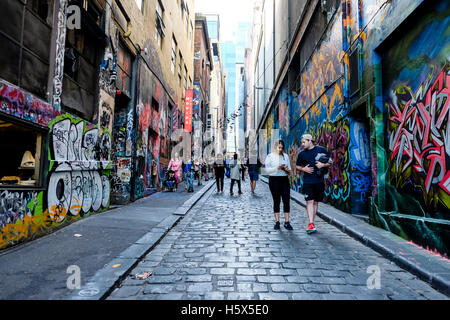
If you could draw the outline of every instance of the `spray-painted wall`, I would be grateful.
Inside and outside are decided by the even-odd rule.
[[[369,215],[371,223],[391,231],[419,245],[448,256],[450,245],[450,175],[449,171],[450,111],[449,101],[450,63],[449,59],[450,41],[450,4],[445,1],[406,1],[344,0],[332,16],[324,33],[312,54],[300,71],[300,90],[293,96],[287,85],[282,86],[264,125],[269,139],[273,129],[279,129],[281,136],[286,142],[293,167],[299,150],[303,133],[311,133],[319,145],[325,146],[332,154],[334,162],[325,181],[327,202],[346,212]],[[302,177],[294,176],[291,180],[293,190],[301,191]],[[350,55],[359,47],[356,72],[351,63]],[[351,96],[350,81],[356,76],[359,90]]]
[[[150,70],[146,64],[142,62],[140,70],[140,88],[139,101],[136,112],[138,121],[136,143],[137,149],[136,153],[135,182],[134,198],[137,199],[152,193],[154,189],[160,187],[169,162],[161,160],[169,158],[166,141],[170,138],[168,134],[168,126],[167,119],[169,115],[168,96],[161,83],[155,75]],[[153,162],[156,167],[156,175],[152,176],[153,166]]]
[[[40,126],[42,134],[42,144],[47,147],[46,153],[38,159],[40,167],[44,168],[39,190],[26,190],[1,188],[0,193],[0,249],[47,234],[53,230],[76,221],[85,216],[106,210],[110,203],[110,177],[112,165],[111,158],[112,138],[111,133],[113,125],[114,113],[115,54],[105,54],[105,60],[99,70],[98,110],[92,110],[94,115],[92,122],[78,118],[68,113],[62,114],[61,98],[63,93],[64,61],[67,15],[67,0],[55,1],[56,18],[54,22],[55,33],[54,48],[53,74],[49,75],[53,84],[53,89],[48,102],[43,101],[17,87],[0,80],[0,88],[1,112],[22,120],[23,126],[27,122]]]
[[[104,135],[111,135],[108,131],[101,132],[98,126],[66,114],[57,117],[49,122],[48,149],[49,172],[47,177],[47,191],[24,191],[0,190],[0,248],[4,248],[45,234],[54,229],[71,223],[93,213],[106,210],[109,206],[110,192],[110,184],[109,179],[111,164],[108,160],[102,159],[105,155],[102,150],[106,149]]]
[[[422,246],[446,255],[450,253],[450,127],[450,102],[449,98],[450,74],[450,4],[445,1],[428,1],[420,5],[412,13],[377,49],[375,67],[380,70],[377,76],[379,87],[376,98],[378,103],[374,109],[376,126],[384,128],[384,138],[380,134],[376,137],[378,148],[385,154],[385,158],[379,161],[378,179],[384,182],[385,188],[382,194],[375,199],[377,206],[373,208],[373,219],[377,224],[405,237]],[[377,142],[385,140],[383,144]]]

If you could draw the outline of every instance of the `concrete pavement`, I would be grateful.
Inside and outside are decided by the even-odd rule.
[[[82,285],[95,283],[98,287],[84,292],[84,294],[94,296],[93,291],[100,297],[108,292],[120,278],[121,274],[127,272],[130,267],[137,263],[140,257],[151,249],[195,203],[212,185],[211,181],[201,187],[195,186],[196,194],[187,193],[182,186],[176,193],[157,193],[128,205],[119,207],[102,213],[90,216],[39,239],[0,252],[0,299],[16,300],[29,299],[66,299],[80,292],[67,289],[67,280],[74,272],[68,272],[69,265],[79,267]],[[109,266],[115,266],[111,271]]]

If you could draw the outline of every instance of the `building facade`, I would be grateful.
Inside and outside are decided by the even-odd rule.
[[[0,50],[0,139],[2,148],[9,156],[3,159],[0,174],[0,249],[40,236],[92,214],[107,210],[111,204],[124,204],[154,192],[159,186],[170,157],[171,133],[177,128],[183,128],[184,94],[186,89],[193,86],[194,20],[193,1],[164,2],[157,0],[34,0],[28,1],[10,0],[1,10],[0,36],[3,46]]]
[[[286,143],[293,167],[301,145],[301,135],[311,133],[318,144],[328,148],[334,161],[326,181],[326,202],[346,212],[367,217],[371,224],[388,230],[418,245],[448,256],[450,247],[450,226],[449,120],[449,87],[448,26],[450,7],[448,1],[376,1],[337,0],[331,1],[279,1],[267,0],[262,2],[261,15],[262,27],[255,23],[253,38],[260,39],[253,48],[254,66],[254,85],[261,90],[256,90],[253,116],[256,129],[264,130],[268,139],[277,128]],[[294,175],[291,179],[292,188],[298,192],[302,186],[302,176]]]
[[[196,14],[195,29],[195,39],[194,78],[194,91],[193,112],[194,134],[194,160],[201,160],[203,157],[203,152],[206,146],[209,145],[212,139],[211,132],[210,90],[211,88],[211,74],[214,69],[214,60],[212,54],[212,47],[209,36],[207,19],[204,15]],[[208,135],[205,134],[208,128]]]
[[[209,34],[211,45],[210,51],[211,50],[214,62],[214,67],[211,73],[210,104],[211,123],[214,154],[224,154],[224,150],[225,146],[224,141],[225,121],[226,117],[225,110],[225,94],[226,90],[225,85],[225,80],[222,63],[221,41],[220,32],[220,19],[218,14],[205,14],[207,21]]]

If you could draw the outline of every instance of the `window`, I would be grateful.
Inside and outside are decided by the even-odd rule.
[[[185,64],[184,69],[185,70],[184,77],[184,88],[186,91],[187,87],[187,69]]]
[[[162,48],[162,38],[164,38],[165,34],[165,26],[163,20],[163,15],[164,9],[160,0],[156,0],[156,26],[155,39],[157,42],[159,47]]]
[[[172,47],[171,64],[171,70],[173,74],[175,74],[176,64],[176,59],[177,43],[174,37],[173,36],[172,43]]]
[[[163,7],[160,1],[161,0],[157,0],[156,3],[156,11],[160,18],[162,19],[163,15],[163,11],[164,11]]]
[[[187,11],[184,18],[185,20],[185,30],[187,34],[189,30],[188,31],[189,23],[189,15]]]
[[[181,85],[182,77],[182,65],[183,59],[181,53],[180,51],[180,53],[179,65],[178,69],[179,85]]]
[[[168,137],[172,137],[173,127],[173,113],[174,107],[170,102],[169,104],[169,110],[168,112],[169,114],[167,118],[168,118]]]
[[[162,48],[162,36],[159,29],[157,28],[159,27],[156,27],[155,32],[155,40],[157,41],[159,49],[160,48]]]
[[[213,52],[214,58],[218,58],[219,54],[218,48],[218,44],[217,43],[213,43],[212,46],[213,48]],[[216,59],[215,61],[217,61]]]
[[[144,0],[135,0],[136,3],[138,7],[141,12],[144,12],[144,4],[143,6]]]
[[[99,67],[100,43],[99,38],[88,28],[83,25],[81,29],[67,30],[64,63],[64,73],[62,97],[62,109],[69,112],[77,115],[86,120],[92,119],[93,114],[95,107],[95,101],[97,81],[96,81]]]
[[[42,99],[47,99],[47,85],[49,73],[50,49],[53,15],[54,0],[38,0],[26,1],[12,0],[6,1],[2,0],[0,14],[0,42],[1,46],[0,55],[0,78],[4,79],[9,82],[26,90]]]
[[[127,49],[125,44],[121,41],[119,41],[119,47],[117,59],[117,71],[116,88],[119,89],[129,97],[131,96],[131,90],[132,74],[131,76],[132,70],[132,56],[131,52]]]
[[[46,130],[38,129],[33,126],[23,124],[19,121],[9,120],[9,117],[0,117],[0,138],[2,151],[6,156],[2,158],[2,164],[0,167],[0,189],[4,187],[16,187],[20,188],[27,187],[42,187],[41,160],[43,152],[43,138],[45,138]]]
[[[52,22],[53,1],[49,0],[32,0],[28,2],[28,7],[35,13],[44,21],[48,24],[50,25]]]
[[[191,31],[191,48],[193,48],[194,44],[194,37],[193,32],[194,34],[193,28],[192,21],[190,25]]]
[[[350,95],[352,96],[356,94],[359,90],[359,83],[360,79],[359,74],[359,48],[357,48],[350,54],[349,61],[349,65],[350,87]]]
[[[180,0],[180,17],[183,18],[183,15],[185,7],[184,0]]]

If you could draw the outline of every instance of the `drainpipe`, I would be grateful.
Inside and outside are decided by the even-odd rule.
[[[109,37],[109,28],[111,17],[111,7],[112,3],[110,2],[113,0],[106,0],[106,4],[105,21],[105,33],[106,37]]]
[[[111,38],[110,37],[110,32],[111,14],[111,10],[112,0],[106,0],[105,19],[105,34],[107,39]],[[113,57],[109,45],[107,45],[105,49],[104,57],[103,59],[103,63],[101,66],[102,69],[106,69],[108,66],[110,58],[112,61]]]
[[[129,38],[131,34],[131,21],[127,21],[127,30],[125,34],[122,36],[125,38]]]
[[[119,8],[121,12],[124,16],[127,22],[127,30],[123,36],[125,38],[126,38],[130,37],[131,33],[131,20],[123,6],[120,1],[121,0],[115,0],[115,2]],[[109,0],[107,1],[111,1],[113,0]]]

